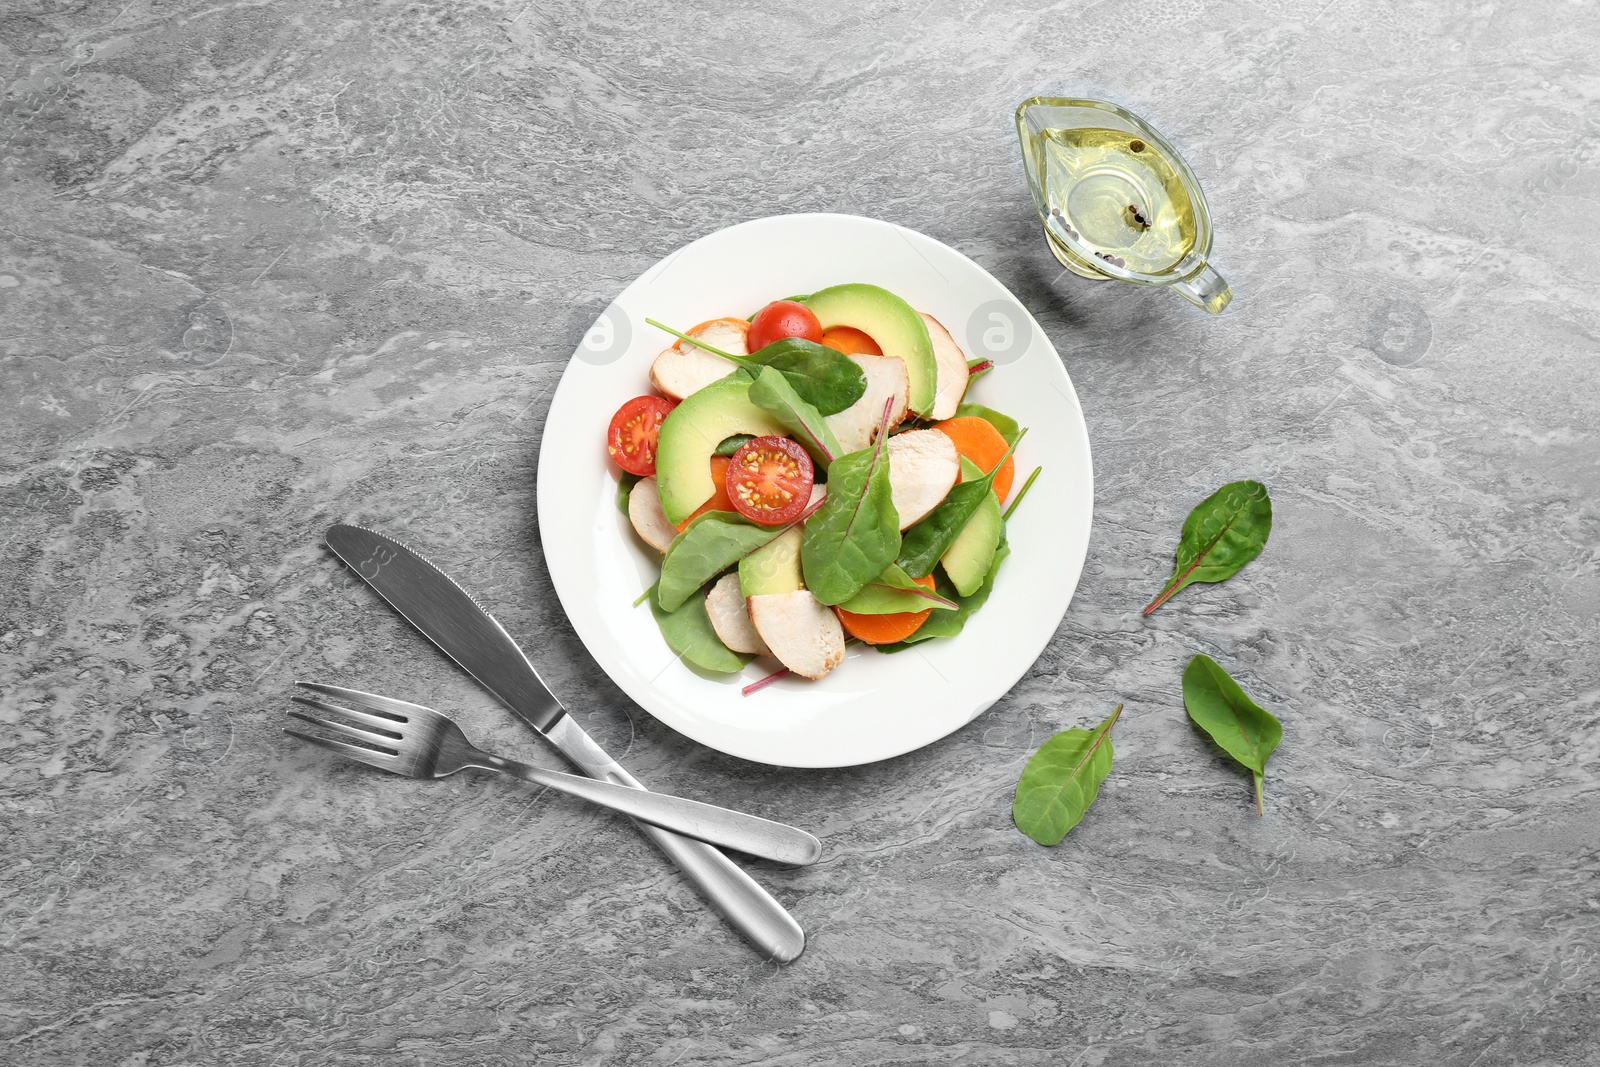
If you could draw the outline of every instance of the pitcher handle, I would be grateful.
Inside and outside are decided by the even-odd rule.
[[[1211,314],[1218,314],[1228,305],[1232,298],[1231,286],[1216,270],[1202,260],[1198,270],[1171,284],[1171,288],[1192,303]]]

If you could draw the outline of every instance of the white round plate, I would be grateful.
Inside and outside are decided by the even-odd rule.
[[[1028,670],[1049,641],[1068,607],[1086,557],[1093,499],[1089,438],[1073,387],[1047,335],[1005,287],[970,259],[935,240],[893,224],[844,214],[769,216],[702,237],[656,264],[618,296],[579,345],[556,390],[542,439],[537,488],[539,526],[551,579],[579,637],[615,683],[650,714],[702,744],[744,759],[790,767],[841,767],[881,760],[920,748],[958,729],[986,710]],[[658,577],[657,557],[636,537],[617,504],[618,473],[602,444],[610,417],[625,400],[650,391],[648,367],[672,338],[644,323],[647,316],[682,330],[721,316],[744,316],[774,299],[850,282],[881,285],[942,322],[969,355],[996,355],[997,368],[974,383],[966,399],[1006,412],[1030,430],[1019,448],[1014,495],[1034,466],[1045,469],[1007,526],[1011,555],[1000,570],[990,599],[955,638],[937,639],[890,656],[856,643],[842,665],[818,683],[788,676],[746,697],[740,688],[779,669],[772,660],[756,659],[738,676],[716,676],[691,670],[668,649],[647,606],[633,603]]]

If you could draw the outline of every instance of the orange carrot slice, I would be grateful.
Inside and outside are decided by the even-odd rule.
[[[866,333],[858,329],[846,326],[836,326],[824,332],[820,344],[831,347],[845,354],[883,355],[881,347]]]
[[[937,423],[932,427],[950,438],[959,454],[966,458],[987,474],[1006,452],[1009,446],[1003,435],[988,420],[975,416],[960,416]],[[1004,504],[1013,481],[1015,470],[1015,458],[1010,456],[994,479],[993,488],[998,500]]]
[[[748,334],[749,324],[746,320],[728,317],[724,317],[716,319],[707,320],[698,324],[691,329],[685,332],[692,336],[696,334],[705,327],[718,323],[724,323],[737,328],[743,334]],[[685,342],[680,337],[672,347],[681,350]]]

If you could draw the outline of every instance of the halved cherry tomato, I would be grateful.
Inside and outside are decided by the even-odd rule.
[[[624,403],[613,416],[608,429],[607,442],[609,455],[624,471],[641,476],[653,475],[656,470],[656,451],[661,424],[675,406],[675,402],[661,396],[647,395],[634,398]]]
[[[755,438],[741,446],[731,459],[726,476],[726,490],[735,510],[754,522],[767,525],[784,524],[798,517],[809,502],[814,479],[814,470],[811,458],[797,442],[781,436],[766,436]]]
[[[682,523],[676,526],[677,531],[681,533],[699,516],[710,511],[736,511],[726,493],[726,475],[731,460],[727,457],[713,455],[709,461],[711,475],[716,487],[712,497],[699,507]]]
[[[751,322],[747,337],[747,350],[753,354],[766,346],[784,338],[797,337],[819,343],[824,335],[818,318],[810,309],[793,300],[778,300],[770,303],[758,311]]]
[[[845,630],[858,639],[869,644],[888,644],[906,639],[916,632],[932,613],[932,609],[916,612],[906,612],[883,614],[859,614],[845,611],[836,607],[835,612]],[[914,580],[931,591],[937,587],[932,575]]]
[[[881,347],[866,333],[856,328],[845,326],[836,326],[825,331],[819,343],[846,354],[883,355]]]

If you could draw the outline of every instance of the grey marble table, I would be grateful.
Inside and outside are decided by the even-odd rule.
[[[1309,1064],[1576,1065],[1600,1062],[1600,732],[1600,482],[1596,8],[1562,3],[886,4],[379,3],[7,0],[0,8],[0,762],[0,1061],[9,1064]],[[550,393],[590,316],[650,263],[693,238],[753,216],[818,209],[886,218],[950,243],[993,271],[1036,313],[1074,376],[1092,436],[1097,492],[1090,559],[1068,615],[1036,667],[989,713],[938,744],[878,765],[823,772],[772,770],[697,747],[628,704],[590,659],[555,603],[536,532],[533,480]],[[318,544],[340,519],[368,520],[445,553],[527,645],[585,724],[648,783],[790,819],[825,836],[829,856],[810,870],[751,865],[811,933],[808,952],[786,969],[761,962],[625,822],[567,799],[481,776],[421,785],[338,763],[279,734],[290,680],[313,677],[431,700],[499,749],[554,767],[557,760],[387,613]],[[1038,240],[1009,116],[1025,95],[1073,88],[1106,91],[1150,114],[1189,151],[1217,212],[1217,256],[1238,297],[1219,320],[1166,295],[1064,275]],[[1058,729],[1095,722],[1120,700],[1116,764],[1092,813],[1059,848],[1035,846],[1010,825],[1010,792],[1029,752]],[[1192,589],[1145,621],[1185,511],[1218,484],[1244,476],[1270,484],[1278,521],[1268,553],[1230,584]],[[1227,665],[1286,725],[1258,819],[1244,778],[1187,725],[1177,678],[1199,650]]]

